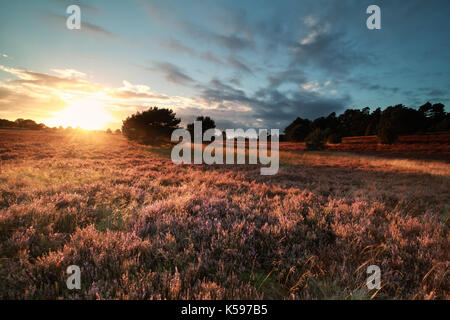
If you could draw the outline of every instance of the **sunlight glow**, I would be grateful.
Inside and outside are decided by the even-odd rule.
[[[79,127],[88,130],[98,130],[105,129],[108,122],[112,121],[113,119],[106,109],[103,103],[94,99],[85,98],[69,103],[68,107],[56,113],[54,118],[49,121],[54,126],[61,126],[66,127],[70,126],[74,128]]]

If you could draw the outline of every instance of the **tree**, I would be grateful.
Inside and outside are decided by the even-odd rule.
[[[178,126],[181,120],[177,118],[174,112],[170,109],[152,107],[145,111],[138,112],[128,117],[123,121],[122,130],[123,135],[129,139],[137,141],[144,144],[157,144],[169,139],[171,134]]]
[[[10,128],[15,126],[16,124],[15,122],[7,120],[8,119],[0,119],[0,128]]]
[[[342,142],[342,136],[339,135],[341,134],[335,133],[330,133],[327,138],[327,142],[331,144],[338,144]]]
[[[424,117],[422,113],[412,108],[408,108],[401,104],[394,106],[390,106],[384,110],[381,115],[379,125],[379,131],[384,128],[390,127],[391,131],[395,129],[395,133],[399,135],[406,134],[413,134],[419,132],[423,130],[423,125],[426,119]]]
[[[367,106],[361,110],[357,109],[348,109],[342,114],[338,118],[339,125],[339,129],[341,132],[342,136],[361,136],[365,134],[367,127],[370,122],[370,110]]]
[[[423,123],[423,131],[442,131],[449,130],[448,126],[449,120],[448,121],[449,114],[445,112],[445,108],[443,104],[439,103],[433,105],[429,102],[419,107],[419,111],[425,120]]]
[[[216,128],[216,126],[215,121],[211,118],[207,116],[206,117],[202,116],[200,116],[196,118],[196,121],[198,121],[202,123],[202,136],[208,129],[212,129]],[[192,140],[194,139],[194,123],[191,123],[187,125],[187,130],[190,132]]]
[[[306,145],[307,150],[321,150],[325,148],[325,143],[329,134],[329,130],[328,129],[324,130],[319,129],[321,128],[317,128],[309,134],[305,139]]]
[[[393,126],[389,124],[386,124],[379,128],[378,136],[379,142],[383,144],[392,144],[397,140],[398,136],[397,132],[396,131]]]
[[[112,134],[112,131],[109,127],[106,131],[107,134]]]
[[[14,127],[36,130],[45,129],[46,127],[45,125],[41,123],[39,124],[34,121],[30,119],[25,119],[19,118],[14,121]]]
[[[306,137],[307,137],[311,130],[311,121],[307,119],[303,119],[299,117],[297,117],[293,122],[284,129],[285,136],[288,141],[293,141],[300,142],[304,141]]]

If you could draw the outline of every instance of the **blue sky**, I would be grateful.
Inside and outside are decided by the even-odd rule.
[[[252,127],[283,128],[298,116],[312,119],[333,112],[339,113],[347,108],[384,107],[401,103],[416,108],[427,101],[444,103],[448,112],[450,81],[450,41],[449,33],[450,1],[317,1],[138,1],[76,1],[52,0],[28,1],[2,1],[0,15],[0,118],[32,118],[55,126],[64,109],[89,115],[89,109],[80,104],[107,111],[110,117],[105,117],[102,126],[119,127],[122,119],[134,112],[153,105],[173,108],[186,124],[198,115],[211,115],[222,128]],[[381,9],[381,30],[368,30],[366,26],[366,7],[376,3]],[[81,8],[81,30],[66,29],[66,7],[77,3]]]

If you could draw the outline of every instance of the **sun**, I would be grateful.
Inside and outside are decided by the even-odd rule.
[[[68,107],[57,113],[51,122],[55,125],[66,127],[70,126],[74,128],[77,127],[88,130],[98,130],[105,129],[108,122],[113,120],[111,115],[106,110],[105,106],[99,101],[88,99],[82,99],[69,103]]]

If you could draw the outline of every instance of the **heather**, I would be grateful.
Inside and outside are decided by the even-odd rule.
[[[0,130],[0,299],[338,299],[449,299],[449,234],[450,164],[445,160],[407,159],[329,151],[307,152],[293,148],[281,148],[279,173],[273,176],[261,176],[258,165],[172,165],[169,146],[144,146],[128,141],[123,136],[101,133]],[[375,264],[381,267],[382,289],[368,291],[365,285],[367,265]],[[81,290],[67,290],[65,268],[73,264],[81,267]]]

